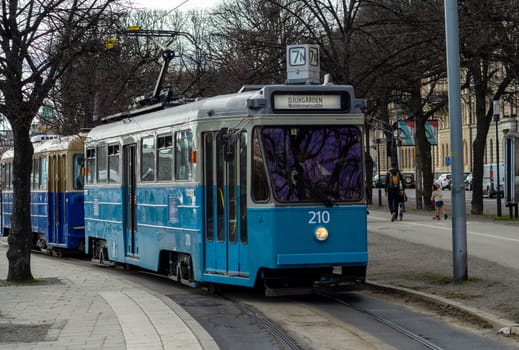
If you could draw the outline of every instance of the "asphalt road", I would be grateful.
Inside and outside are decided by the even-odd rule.
[[[472,219],[466,221],[467,249],[471,255],[491,261],[515,269],[519,269],[519,238],[517,232],[519,223],[498,223],[491,220],[482,220]],[[433,214],[426,216],[422,213],[416,214],[409,212],[404,213],[404,220],[397,225],[388,225],[389,213],[383,210],[371,210],[368,219],[368,231],[382,232],[391,237],[446,250],[451,250],[453,242],[452,219],[437,221],[432,220]]]

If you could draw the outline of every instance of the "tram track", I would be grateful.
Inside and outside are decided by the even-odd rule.
[[[254,320],[264,329],[280,344],[287,350],[301,350],[302,348],[290,337],[289,337],[284,329],[263,315],[263,314],[256,311],[240,302],[235,302],[235,305],[244,313]]]
[[[344,300],[330,294],[322,293],[320,296],[332,301],[340,304],[365,315],[378,322],[386,326],[411,339],[422,345],[428,349],[435,350],[444,350],[444,348],[428,340],[424,337],[419,334],[392,321],[384,317],[366,309],[360,306]]]
[[[346,301],[334,295],[325,293],[319,293],[314,295],[310,296],[311,300],[307,300],[305,296],[302,301],[301,296],[292,298],[290,297],[283,297],[288,302],[285,304],[297,303],[301,308],[307,306],[309,310],[314,309],[319,311],[320,316],[327,315],[331,326],[337,318],[337,317],[328,313],[327,308],[321,307],[322,300],[330,301],[334,304],[339,304],[349,309],[366,316],[373,321],[393,330],[397,332],[405,338],[409,340],[409,344],[415,343],[419,344],[419,348],[434,350],[444,350],[445,348],[431,341],[424,336],[381,315],[367,309],[353,302]],[[263,328],[280,344],[287,350],[313,348],[314,344],[305,344],[305,338],[311,338],[310,334],[305,333],[304,328],[297,331],[290,327],[286,328],[288,321],[276,319],[276,315],[271,314],[268,307],[264,308],[259,305],[265,304],[263,299],[259,303],[251,302],[248,296],[242,301],[239,296],[229,297],[224,295],[224,298],[232,302],[244,313],[259,324]],[[346,334],[351,332],[358,335],[357,326],[341,320],[342,326]],[[386,337],[385,332],[375,333],[369,335],[372,337],[381,337],[377,340],[379,345],[389,341]],[[318,320],[309,319],[305,322],[307,327],[317,327],[322,325],[322,319]],[[321,338],[327,338],[332,339],[338,328],[330,326],[330,334],[322,333]],[[337,346],[341,343],[329,343],[330,348]],[[362,342],[371,341],[369,336],[362,339]],[[345,312],[335,308],[340,314]],[[356,317],[350,314],[351,319]],[[280,304],[278,308],[283,308]],[[283,326],[279,326],[280,322]]]

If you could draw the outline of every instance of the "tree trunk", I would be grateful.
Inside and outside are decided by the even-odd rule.
[[[478,131],[474,140],[473,145],[473,149],[474,155],[482,155],[480,156],[474,156],[473,163],[473,184],[472,188],[473,192],[472,194],[471,211],[472,214],[479,215],[483,214],[484,207],[483,200],[483,190],[482,186],[483,180],[483,163],[484,165],[483,155],[485,151],[486,140],[486,136],[487,132],[483,131]],[[479,128],[479,122],[478,124],[478,130]]]
[[[30,266],[32,242],[32,232],[30,214],[30,192],[33,148],[30,138],[28,129],[17,127],[15,123],[13,126],[14,146],[15,151],[13,169],[13,199],[12,228],[8,238],[9,247],[7,253],[9,264],[7,279],[9,281],[20,281],[33,279]]]
[[[420,183],[416,183],[416,201],[417,209],[422,209],[433,210],[430,200],[432,189],[431,190],[433,179],[432,170],[431,147],[427,139],[425,129],[425,125],[430,115],[423,112],[423,103],[421,81],[416,81],[411,83],[410,87],[411,97],[410,103],[411,107],[411,112],[414,117],[415,123],[415,151],[417,180],[420,180]]]
[[[485,152],[486,140],[490,123],[490,116],[488,115],[486,105],[488,81],[486,74],[488,70],[486,61],[480,61],[477,57],[469,62],[468,68],[474,82],[475,104],[476,126],[476,134],[473,143],[473,187],[471,207],[471,213],[477,215],[482,215],[484,209],[482,183],[484,156]]]
[[[423,209],[434,210],[430,200],[432,192],[432,188],[433,178],[432,169],[431,146],[427,139],[425,129],[425,124],[429,117],[419,112],[416,117],[416,153],[417,171],[421,171],[422,185],[420,193],[423,199],[424,204]],[[417,197],[418,199],[418,192]]]

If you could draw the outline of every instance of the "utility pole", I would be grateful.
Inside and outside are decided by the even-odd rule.
[[[461,101],[460,84],[459,38],[458,27],[458,5],[457,0],[445,0],[444,5],[445,14],[447,61],[448,85],[448,102],[450,126],[450,139],[452,147],[452,180],[451,184],[452,198],[452,222],[453,248],[454,282],[468,280],[466,227],[465,196],[463,173],[463,162],[462,139],[460,99]]]

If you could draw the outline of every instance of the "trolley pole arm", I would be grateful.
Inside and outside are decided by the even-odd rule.
[[[175,55],[174,51],[168,49],[164,49],[162,53],[163,62],[162,67],[153,92],[153,99],[157,101],[160,101],[160,95],[162,88],[165,76],[167,72],[170,61],[175,57]]]
[[[161,54],[164,61],[152,95],[152,99],[156,102],[160,102],[160,96],[165,76],[167,72],[169,64],[174,57],[175,59],[175,52],[165,46],[153,37],[169,37],[184,36],[194,44],[194,38],[188,33],[175,31],[157,30],[143,30],[138,26],[130,26],[126,32],[127,36],[140,36],[148,38],[157,46],[162,50]]]

